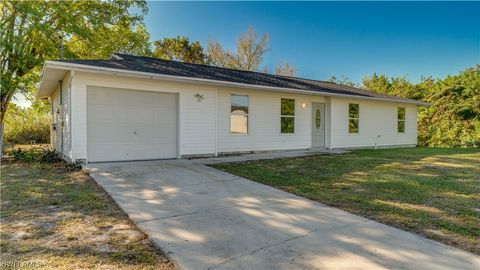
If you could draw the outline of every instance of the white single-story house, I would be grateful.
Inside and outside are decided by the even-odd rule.
[[[179,158],[198,155],[216,155],[224,153],[258,151],[319,148],[400,147],[415,146],[417,142],[417,107],[429,104],[414,100],[378,94],[358,88],[328,82],[245,71],[121,54],[114,54],[110,60],[68,60],[46,61],[38,91],[38,98],[48,98],[52,105],[52,145],[69,162],[96,162]]]

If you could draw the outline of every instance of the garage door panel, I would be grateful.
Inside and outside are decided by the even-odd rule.
[[[164,100],[162,100],[159,98],[153,97],[147,93],[143,93],[134,97],[133,98],[133,106],[156,106],[160,104]]]
[[[174,151],[177,149],[170,144],[139,144],[137,145],[136,146],[138,151],[134,152],[134,159],[140,160],[143,159],[153,159],[172,158],[165,153],[169,152],[164,150],[167,150]],[[152,151],[152,149],[156,150],[157,151]]]
[[[91,108],[89,108],[89,113],[90,113],[94,116],[96,116],[92,118],[92,124],[110,122],[116,121],[117,117],[117,115],[113,109],[106,106],[111,106],[109,105],[102,105],[100,106],[91,106]]]
[[[88,126],[93,130],[89,132],[89,138],[93,139],[92,143],[93,142],[97,143],[114,142],[122,143],[126,142],[130,142],[136,139],[137,137],[135,133],[135,128],[127,125],[123,126],[105,125],[107,126],[101,125],[96,126]]]
[[[109,142],[113,139],[111,138],[116,136],[116,134],[119,134],[117,127],[113,126],[103,125],[99,124],[101,125],[89,125],[88,127],[89,131],[88,132],[88,136],[91,140],[91,142],[100,143],[104,143]]]
[[[173,119],[168,115],[166,115],[160,112],[159,112],[154,115],[155,117],[155,121],[160,121],[158,122],[164,125],[171,125],[172,123],[176,123],[177,119]],[[172,109],[167,109],[170,110]]]
[[[106,91],[89,91],[88,96],[89,94],[89,101],[88,101],[90,105],[109,105],[113,104],[113,101],[109,98],[112,94],[113,93],[109,90],[104,90]]]
[[[124,143],[120,144],[116,143],[103,143],[98,145],[94,148],[90,149],[88,155],[94,157],[94,159],[90,161],[109,161],[113,155],[116,159],[114,160],[129,160],[132,155],[128,156],[135,148],[135,143]]]
[[[87,95],[88,155],[89,162],[102,161],[132,160],[174,158],[177,154],[177,100],[174,94],[96,87],[89,87]]]

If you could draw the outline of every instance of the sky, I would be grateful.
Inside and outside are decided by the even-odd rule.
[[[331,76],[346,77],[355,82],[360,83],[363,77],[374,73],[392,76],[404,76],[408,79],[415,82],[420,80],[421,76],[440,78],[455,74],[468,67],[480,63],[480,2],[148,2],[149,13],[144,17],[152,41],[166,37],[185,36],[206,46],[209,38],[220,42],[225,48],[234,50],[237,37],[251,25],[260,34],[268,33],[270,37],[269,50],[265,57],[263,66],[273,70],[276,65],[288,63],[296,69],[297,76],[311,79],[328,80]],[[25,106],[29,105],[22,97],[17,96],[15,103]]]
[[[268,33],[270,37],[269,51],[264,59],[265,66],[273,70],[276,65],[288,62],[296,68],[297,76],[315,79],[325,80],[333,76],[345,76],[356,82],[360,82],[362,78],[375,72],[392,76],[404,76],[413,81],[418,81],[422,76],[444,77],[449,74],[455,74],[467,67],[480,63],[480,2],[284,2],[148,2],[149,12],[145,19],[146,24],[153,40],[181,35],[200,41],[205,46],[209,38],[219,41],[225,48],[234,49],[237,37],[251,25],[259,34]]]

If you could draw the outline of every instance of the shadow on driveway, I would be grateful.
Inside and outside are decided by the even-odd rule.
[[[480,258],[467,252],[385,225],[236,176],[187,160],[155,161],[91,164],[86,167],[94,179],[103,187],[138,226],[143,230],[183,269],[388,269],[392,268],[413,269],[478,269]]]

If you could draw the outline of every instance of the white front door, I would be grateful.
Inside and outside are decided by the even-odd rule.
[[[323,103],[312,103],[312,147],[325,147],[325,104]]]
[[[89,86],[87,93],[87,154],[89,162],[108,161],[139,160],[177,158],[177,94],[99,87]]]

